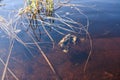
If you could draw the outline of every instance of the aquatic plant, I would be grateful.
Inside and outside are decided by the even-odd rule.
[[[25,3],[24,8],[20,9],[16,15],[15,19],[13,20],[7,21],[2,17],[0,17],[0,19],[2,26],[0,27],[10,38],[10,47],[8,56],[5,65],[2,77],[2,79],[0,80],[4,80],[7,68],[8,69],[9,69],[8,66],[9,61],[11,53],[12,53],[12,49],[14,45],[14,41],[17,41],[25,46],[26,49],[32,54],[29,49],[28,43],[30,44],[34,44],[38,49],[39,51],[42,55],[48,64],[50,68],[57,77],[58,78],[60,77],[56,75],[58,74],[57,73],[54,68],[52,63],[50,61],[45,53],[41,47],[39,43],[40,43],[42,32],[44,32],[49,38],[53,49],[56,44],[55,41],[51,34],[49,32],[53,30],[54,31],[63,36],[59,41],[57,44],[58,45],[62,48],[63,52],[68,53],[69,51],[69,44],[71,44],[71,43],[75,45],[77,41],[78,37],[80,41],[80,38],[82,38],[77,36],[80,36],[85,35],[84,38],[84,40],[89,39],[90,47],[89,55],[85,64],[84,69],[84,73],[86,70],[86,68],[90,57],[92,52],[92,40],[90,35],[88,31],[89,24],[89,20],[87,16],[83,13],[82,13],[78,7],[78,6],[82,6],[80,5],[67,3],[70,1],[68,0],[67,1],[62,3],[60,0],[58,0],[58,4],[56,8],[53,0],[25,0]],[[77,13],[82,14],[87,20],[85,21],[87,21],[86,25],[84,25],[81,23],[75,21],[71,18],[66,16],[62,16],[56,12],[56,11],[60,9],[62,7],[69,7],[77,11]],[[33,42],[31,43],[27,42],[29,43],[24,42],[18,35],[18,33],[22,30],[17,29],[18,23],[18,21],[22,21],[19,23],[22,23],[22,27],[26,29],[26,34],[31,38]],[[18,78],[11,72],[16,80],[18,80]],[[27,21],[27,23],[25,22],[24,21],[25,18]],[[3,64],[5,63],[0,59]],[[65,13],[68,14],[69,14],[69,12]],[[49,29],[47,28],[48,26],[49,28]],[[33,33],[34,35],[34,36],[32,35]],[[19,20],[22,19],[24,20]],[[27,26],[27,30],[26,28]],[[35,39],[34,37],[35,35]]]

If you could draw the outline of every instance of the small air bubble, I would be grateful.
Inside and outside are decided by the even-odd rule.
[[[72,9],[74,7],[69,7]]]
[[[71,13],[67,12],[64,14],[68,15]]]

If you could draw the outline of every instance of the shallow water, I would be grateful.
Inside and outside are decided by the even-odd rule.
[[[88,1],[82,0],[74,0],[70,3],[78,4],[82,5],[78,8],[88,17],[90,22],[89,27],[89,31],[91,35],[93,42],[93,47],[92,54],[89,61],[87,68],[86,73],[83,73],[83,68],[86,60],[88,56],[89,49],[90,47],[89,42],[84,43],[80,43],[76,45],[71,45],[69,53],[64,54],[57,44],[54,49],[51,49],[52,46],[48,44],[41,44],[42,47],[45,52],[55,68],[56,71],[58,76],[61,80],[113,80],[119,80],[120,78],[120,60],[119,62],[120,56],[120,14],[120,8],[119,10],[120,5],[120,1],[118,0],[86,0]],[[16,41],[12,52],[8,66],[11,71],[20,79],[18,80],[55,80],[57,76],[53,74],[47,63],[41,55],[37,48],[33,45],[31,46],[30,44],[29,48],[31,52],[31,53],[20,43]],[[23,6],[23,1],[17,1],[11,2],[11,0],[1,0],[0,4],[4,4],[6,5],[0,7],[0,16],[2,16],[8,20],[9,20],[9,15],[12,19],[17,10]],[[83,24],[84,25],[86,24],[86,20],[85,16],[81,15],[80,15],[75,11],[70,8],[64,7],[56,11],[56,13],[60,13],[60,15],[66,15],[70,17],[74,20]],[[9,40],[8,36],[3,33],[4,32],[0,30],[0,57],[5,63],[7,58],[9,50]],[[31,39],[26,35],[24,34],[26,33],[23,29],[18,35],[23,41],[27,42],[31,42]],[[59,35],[54,32],[50,32],[56,41],[57,43],[62,37],[64,37]],[[5,80],[15,80],[15,79],[8,70],[5,77]],[[0,64],[0,78],[2,77],[2,73],[4,68],[4,66],[1,61]],[[47,36],[43,34],[43,37],[42,35],[43,40],[41,41],[47,41],[49,40]]]

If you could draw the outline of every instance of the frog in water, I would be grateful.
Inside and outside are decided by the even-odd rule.
[[[77,37],[74,35],[68,34],[66,35],[61,39],[59,43],[58,43],[61,48],[62,48],[63,52],[67,53],[69,50],[69,44],[76,44]]]

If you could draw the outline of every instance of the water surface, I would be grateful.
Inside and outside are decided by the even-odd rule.
[[[40,44],[45,51],[48,57],[54,66],[57,73],[61,80],[119,80],[120,78],[120,60],[119,62],[120,56],[120,14],[120,0],[86,0],[88,1],[82,0],[72,0],[70,3],[78,4],[82,6],[77,7],[88,17],[90,23],[89,26],[89,32],[91,35],[93,42],[93,47],[92,54],[87,67],[86,73],[83,73],[83,68],[86,60],[88,56],[89,48],[90,48],[89,43],[82,44],[82,43],[71,47],[69,53],[66,54],[62,52],[62,50],[56,45],[55,49],[50,49],[51,45]],[[47,63],[41,55],[37,48],[34,46],[30,46],[29,50],[30,48],[31,54],[23,45],[16,41],[10,59],[8,66],[13,73],[20,79],[18,80],[55,80],[56,76],[53,73],[49,67]],[[23,1],[17,1],[11,2],[11,0],[0,0],[0,4],[4,4],[6,5],[0,7],[0,16],[2,16],[8,20],[10,19],[8,18],[13,18],[14,14],[16,14],[16,10],[22,7],[23,7]],[[8,36],[4,34],[4,33],[1,29],[0,32],[0,57],[5,63],[7,58],[9,50],[9,40]],[[67,16],[69,16],[74,20],[83,24],[84,25],[86,25],[86,18],[82,14],[78,14],[77,11],[73,10],[67,7],[63,7],[56,11],[56,12],[61,14],[62,15],[69,14],[65,12],[69,12],[70,15]],[[21,39],[27,42],[27,41],[31,41],[27,35],[25,35],[25,31],[23,31],[18,34]],[[63,36],[57,34],[53,32],[51,32],[52,35],[56,41],[57,43]],[[9,80],[15,80],[15,78],[7,71],[5,79],[9,78]],[[0,64],[0,78],[2,77],[2,73],[4,68],[4,66],[1,61]],[[41,37],[45,38],[42,40],[48,40],[47,36],[45,35],[44,35]]]

